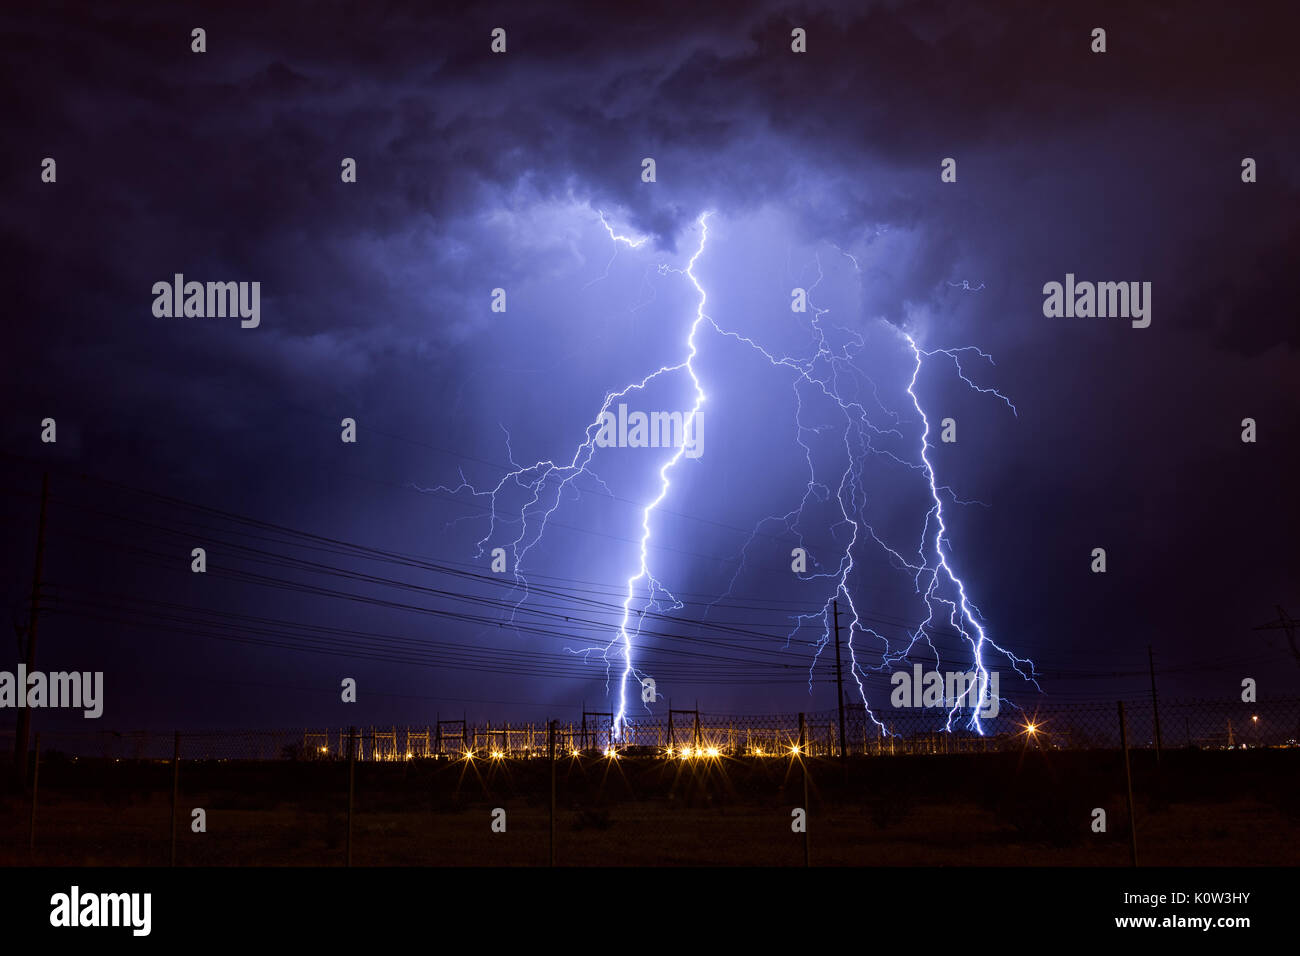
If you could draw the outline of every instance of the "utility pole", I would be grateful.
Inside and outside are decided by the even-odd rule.
[[[34,575],[32,589],[29,621],[25,651],[25,664],[27,675],[35,671],[35,654],[39,609],[39,600],[44,558],[49,480],[49,475],[46,471],[42,476],[42,485]],[[31,709],[25,706],[18,708],[14,755],[16,771],[21,785],[26,786],[27,757],[31,718]],[[27,687],[21,686],[15,689],[19,695],[26,695]]]
[[[1154,737],[1157,765],[1160,761],[1162,746],[1154,665],[1152,645],[1148,644],[1148,650],[1154,723]]]
[[[1286,611],[1279,605],[1275,605],[1279,616],[1277,621],[1267,623],[1252,629],[1256,631],[1273,630],[1281,630],[1285,631],[1293,655],[1300,663],[1300,648],[1297,644],[1296,628],[1300,626],[1300,621],[1289,617]]]
[[[842,677],[842,668],[840,652],[840,638],[838,622],[838,602],[836,598],[833,602],[833,615],[836,645],[836,660],[837,680],[840,757],[841,761],[847,760],[845,719]]]

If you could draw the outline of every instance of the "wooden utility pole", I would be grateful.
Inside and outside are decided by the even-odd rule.
[[[42,476],[42,483],[37,542],[25,652],[26,673],[30,675],[35,669],[35,653],[37,638],[40,590],[42,577],[46,534],[46,524],[49,482],[49,475],[46,471]],[[20,784],[25,788],[29,737],[31,722],[31,708],[24,706],[18,708],[14,753],[15,765]],[[24,685],[16,688],[17,694],[25,696],[28,690]]]
[[[836,668],[837,674],[838,708],[840,755],[842,761],[847,760],[845,719],[842,674],[842,669],[840,651],[840,638],[838,622],[838,602],[836,598],[833,602],[834,623],[836,646]]]

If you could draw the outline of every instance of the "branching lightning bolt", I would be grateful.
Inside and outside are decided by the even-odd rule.
[[[568,462],[541,461],[520,466],[511,454],[511,469],[493,486],[481,491],[462,476],[459,486],[427,489],[484,498],[489,504],[489,530],[478,543],[479,556],[500,525],[518,524],[519,531],[509,543],[514,579],[521,593],[516,609],[529,597],[524,565],[566,492],[581,493],[578,480],[585,476],[608,493],[608,489],[590,467],[600,426],[614,402],[664,376],[685,372],[694,390],[694,403],[684,418],[684,434],[690,434],[706,396],[695,366],[698,333],[706,324],[721,336],[747,346],[775,368],[789,370],[795,403],[795,440],[804,453],[809,475],[799,504],[784,514],[768,516],[758,523],[740,551],[738,566],[722,599],[730,595],[744,570],[747,553],[765,523],[777,521],[805,547],[804,511],[812,501],[833,502],[839,513],[829,532],[847,540],[836,548],[837,557],[824,565],[813,558],[813,570],[800,576],[805,581],[827,580],[830,589],[818,611],[795,615],[786,645],[807,626],[820,624],[808,681],[831,639],[833,605],[841,599],[847,612],[849,665],[867,713],[884,734],[889,731],[871,709],[863,680],[867,669],[859,659],[859,639],[866,636],[880,643],[880,672],[906,658],[922,640],[934,655],[936,670],[941,659],[929,634],[946,611],[947,625],[969,644],[976,681],[959,699],[950,702],[946,729],[951,730],[958,711],[969,707],[968,728],[981,733],[980,712],[989,703],[989,676],[985,659],[990,650],[1003,654],[1021,677],[1036,684],[1032,662],[1016,657],[989,638],[982,616],[953,567],[943,509],[944,496],[963,504],[948,486],[938,483],[929,454],[930,424],[916,389],[924,358],[946,356],[969,388],[1000,399],[1016,414],[1015,406],[998,390],[977,385],[964,370],[961,356],[971,352],[992,363],[992,357],[974,347],[924,350],[908,334],[903,335],[916,361],[906,389],[922,427],[918,460],[907,460],[876,443],[886,436],[903,439],[901,416],[884,405],[875,384],[852,361],[867,344],[859,332],[825,325],[828,310],[813,305],[809,325],[815,348],[807,357],[778,356],[749,337],[720,326],[705,312],[708,298],[694,268],[707,247],[709,212],[698,217],[699,243],[683,270],[660,265],[659,272],[685,275],[699,298],[684,344],[684,358],[608,394]],[[612,650],[620,661],[614,735],[621,737],[627,717],[627,683],[642,677],[635,663],[635,647],[644,617],[649,611],[684,607],[652,572],[650,552],[654,513],[670,494],[672,474],[687,449],[684,440],[658,469],[659,492],[642,507],[638,567],[627,580],[618,630],[607,645],[576,651],[585,657],[599,651],[610,668]],[[884,551],[896,568],[908,572],[928,611],[903,650],[891,649],[888,639],[863,621],[853,594],[856,551],[869,540]],[[868,455],[880,456],[926,478],[932,503],[923,522],[916,559],[909,560],[884,541],[863,515],[868,499],[863,470]],[[833,426],[805,421],[805,394],[817,394],[832,401],[843,417],[844,469],[830,482],[818,478],[811,438]],[[607,278],[619,244],[638,249],[649,238],[619,234],[600,211],[599,220],[616,248],[600,279]],[[516,515],[506,518],[498,514],[499,496],[514,486],[528,496]],[[825,277],[818,257],[818,274],[808,298]],[[858,259],[838,249],[859,272]],[[874,423],[876,413],[885,415],[887,427]],[[843,344],[832,345],[831,333],[843,337]]]
[[[949,607],[948,624],[971,645],[973,671],[976,675],[975,687],[967,687],[951,701],[945,729],[951,730],[957,713],[965,707],[969,708],[968,728],[982,734],[981,711],[990,706],[989,673],[985,665],[985,650],[991,648],[1003,654],[1022,678],[1037,685],[1031,661],[1019,658],[991,640],[982,622],[983,614],[968,596],[965,584],[954,571],[948,552],[942,500],[929,456],[930,422],[916,393],[917,382],[925,356],[945,355],[952,360],[962,380],[978,392],[994,394],[1018,415],[1014,405],[996,389],[979,387],[968,378],[961,366],[959,352],[974,351],[991,362],[991,357],[976,348],[923,350],[910,335],[903,334],[915,357],[915,363],[907,391],[922,422],[920,453],[933,504],[926,517],[918,550],[922,560],[916,571],[917,589],[921,591],[921,581],[929,574],[924,594],[928,615],[913,635],[913,644],[933,622],[936,603]],[[941,589],[945,581],[956,590],[955,598],[942,596]],[[1020,669],[1023,664],[1030,668],[1029,675]],[[933,524],[933,537],[928,534]]]
[[[638,633],[644,612],[654,605],[656,592],[661,592],[672,599],[676,607],[682,606],[652,575],[649,565],[648,546],[651,535],[651,514],[667,497],[670,487],[669,474],[685,454],[686,445],[685,441],[678,444],[675,453],[659,469],[660,492],[642,511],[639,570],[628,581],[617,641],[625,665],[619,681],[619,703],[614,719],[614,736],[619,738],[626,716],[626,687],[628,679],[636,675],[633,663],[633,636]],[[699,296],[695,319],[691,324],[687,340],[688,355],[685,361],[676,366],[661,368],[646,379],[684,368],[691,378],[695,396],[694,404],[683,420],[683,435],[691,434],[705,395],[693,364],[697,354],[696,335],[702,322],[708,320],[704,311],[707,300],[706,294],[694,272],[695,265],[704,250],[708,235],[707,221],[709,214],[704,212],[697,221],[700,229],[700,243],[684,271]],[[629,632],[638,582],[646,581],[648,593],[647,605],[638,613],[636,630]]]

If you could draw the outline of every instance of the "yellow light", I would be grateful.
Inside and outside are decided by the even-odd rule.
[[[718,748],[714,747],[709,747],[706,752],[708,757],[716,757],[720,754]]]
[[[792,755],[799,755],[801,751],[799,746],[791,746],[791,751],[790,751]]]
[[[491,755],[493,759],[503,759],[505,754],[501,751],[492,751]]]
[[[1252,721],[1256,723],[1258,722],[1259,718],[1257,715],[1252,715]]]
[[[1027,733],[1031,735],[1035,734],[1037,729],[1035,724],[1029,723],[1026,728]]]
[[[614,748],[610,747],[605,752],[605,756],[612,759],[616,759],[618,755]]]

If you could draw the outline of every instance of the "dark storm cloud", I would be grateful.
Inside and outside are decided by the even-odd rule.
[[[1274,435],[1293,432],[1297,414],[1271,381],[1295,373],[1294,263],[1298,261],[1296,92],[1286,17],[1210,4],[1144,6],[942,2],[811,5],[677,2],[643,7],[400,3],[377,8],[70,4],[5,12],[0,73],[7,113],[0,242],[12,315],[3,358],[6,448],[29,448],[32,421],[57,411],[79,459],[90,468],[226,484],[232,501],[292,502],[294,468],[267,468],[284,447],[303,473],[320,449],[298,437],[305,407],[329,428],[353,409],[452,449],[475,428],[497,435],[495,418],[462,403],[491,362],[466,347],[490,335],[483,294],[500,282],[515,288],[575,257],[530,213],[551,200],[612,209],[669,254],[690,247],[693,221],[706,208],[737,218],[776,204],[801,242],[830,241],[862,258],[858,327],[877,317],[920,325],[937,346],[977,342],[1002,356],[998,382],[1026,411],[1021,432],[989,430],[987,453],[961,477],[1023,505],[1008,527],[975,518],[979,541],[1004,540],[1011,576],[1030,573],[1037,529],[1057,520],[1062,563],[1084,538],[1127,533],[1186,552],[1239,553],[1239,539],[1217,519],[1199,540],[1177,517],[1240,501],[1251,521],[1266,520],[1276,478],[1232,471],[1221,449],[1196,444],[1206,420],[1230,435],[1245,409],[1263,409]],[[264,286],[264,328],[257,334],[152,319],[150,286],[177,271],[198,279],[258,279]],[[1040,287],[1072,270],[1083,278],[1153,280],[1156,314],[1150,333],[1045,320]],[[426,448],[388,450],[395,474],[424,474]],[[496,25],[509,30],[510,54],[492,57],[487,34]],[[58,187],[38,183],[43,156],[59,159]],[[1056,614],[1008,588],[997,603]],[[341,157],[358,159],[358,186],[338,183]],[[1260,183],[1240,183],[1241,157],[1259,160]],[[808,54],[789,53],[791,27],[808,29]],[[1092,27],[1108,29],[1109,53],[1088,52]],[[939,183],[939,161],[958,159],[958,184]],[[189,53],[191,27],[208,30],[208,53]],[[296,501],[328,523],[336,501]],[[658,160],[658,183],[639,182],[642,157]],[[1159,427],[1172,428],[1185,445],[1151,440]],[[1255,599],[1238,579],[1224,601]],[[947,284],[965,279],[986,288],[968,295]],[[1061,498],[1083,502],[1060,516]]]
[[[996,221],[979,233],[979,210],[989,187],[1009,197],[1048,171],[1034,147],[1060,142],[1125,153],[1112,172],[1123,184],[1124,164],[1150,158],[1168,196],[1201,196],[1205,216],[1223,235],[1247,232],[1279,252],[1253,264],[1255,290],[1280,282],[1296,238],[1285,215],[1262,219],[1250,203],[1225,203],[1227,171],[1245,152],[1258,153],[1268,178],[1284,177],[1295,135],[1268,121],[1295,104],[1284,73],[1285,41],[1266,19],[1219,9],[1135,12],[1120,6],[1063,14],[1027,2],[979,12],[962,3],[930,3],[845,9],[731,5],[627,11],[596,4],[572,17],[489,7],[469,11],[402,6],[359,29],[344,12],[290,7],[248,18],[232,11],[175,11],[168,5],[58,20],[35,12],[13,26],[10,84],[24,84],[13,134],[65,155],[65,178],[93,168],[98,190],[77,200],[84,219],[130,219],[133,243],[120,254],[137,261],[189,232],[209,255],[244,267],[278,262],[286,283],[337,268],[324,249],[284,262],[285,240],[403,232],[423,214],[433,235],[520,187],[546,197],[570,192],[632,209],[635,225],[669,248],[702,208],[742,209],[775,198],[801,213],[808,236],[849,243],[874,224],[926,229],[925,246],[894,293],[921,300],[945,278],[959,252],[947,234],[957,232],[993,262],[1003,258]],[[340,200],[330,186],[340,156],[356,154],[368,187],[363,201]],[[1207,255],[1194,279],[1223,294],[1245,263]],[[958,156],[964,193],[957,199],[936,188],[939,158]],[[294,323],[347,324],[324,300],[296,312]],[[184,48],[190,23],[207,23],[212,51],[198,59]],[[510,29],[511,54],[497,59],[486,53],[486,31],[498,23]],[[1089,25],[1106,23],[1111,50],[1102,58],[1087,51]],[[661,189],[642,188],[638,162],[648,154],[658,159]],[[1145,129],[1176,127],[1185,143],[1147,147]],[[792,24],[809,30],[809,54],[788,53]],[[21,235],[35,208],[20,203],[10,211],[10,230]],[[1269,334],[1288,334],[1293,323],[1268,323]],[[75,252],[86,268],[96,256],[85,247]],[[1211,161],[1223,175],[1200,172]]]

